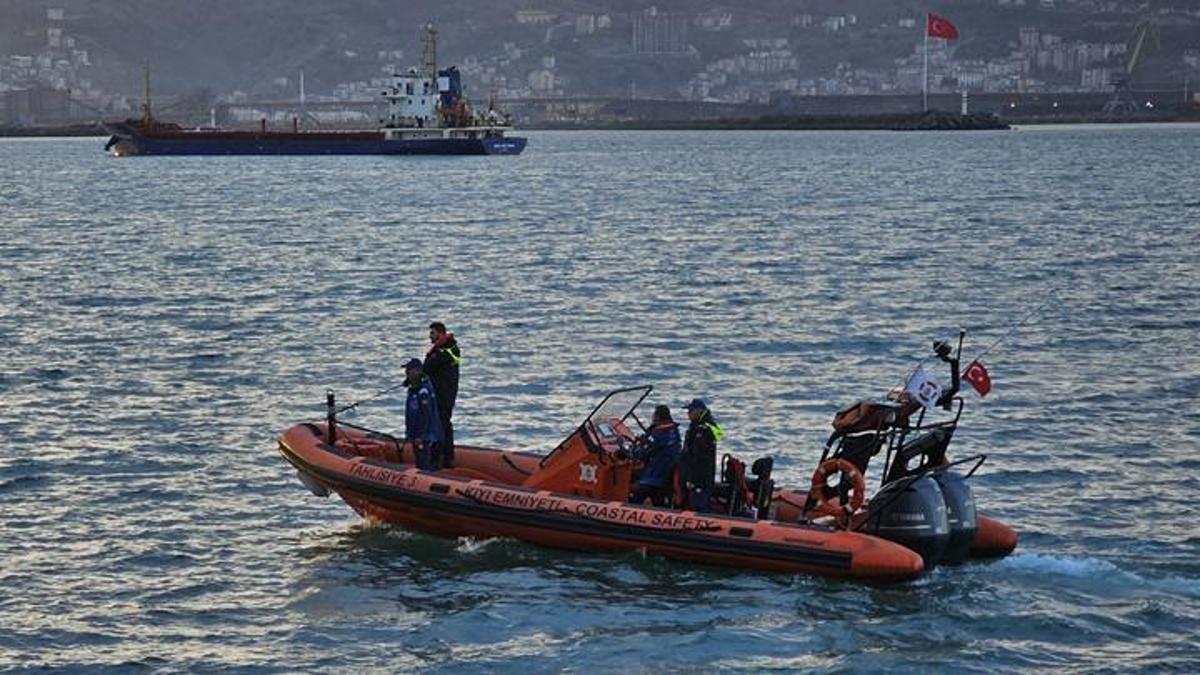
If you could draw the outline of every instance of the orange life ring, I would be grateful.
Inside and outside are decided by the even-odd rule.
[[[864,476],[853,463],[843,458],[831,458],[819,465],[813,474],[809,498],[815,503],[814,511],[819,515],[828,515],[836,517],[841,525],[849,521],[849,516],[859,509],[864,502],[866,489]],[[843,506],[840,501],[840,496],[836,494],[830,497],[826,497],[827,479],[832,473],[842,473],[850,478],[852,490],[849,503]]]

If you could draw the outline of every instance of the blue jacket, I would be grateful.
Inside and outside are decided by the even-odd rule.
[[[417,386],[409,385],[406,406],[406,435],[409,440],[429,443],[445,441],[445,436],[438,410],[437,400],[428,377],[423,375]]]
[[[633,457],[643,462],[644,467],[638,479],[638,484],[655,487],[668,487],[681,451],[681,440],[677,425],[673,422],[666,422],[653,427],[633,451]]]

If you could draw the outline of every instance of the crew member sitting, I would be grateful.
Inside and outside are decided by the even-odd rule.
[[[668,405],[658,405],[653,411],[650,428],[646,434],[639,438],[632,451],[632,457],[642,462],[644,466],[629,500],[635,504],[643,504],[648,497],[654,506],[670,506],[673,495],[673,473],[678,461],[681,448],[681,440],[677,425],[672,418]]]

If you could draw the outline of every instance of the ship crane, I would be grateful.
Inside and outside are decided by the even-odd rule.
[[[1162,46],[1153,21],[1152,3],[1148,1],[1142,5],[1142,12],[1127,43],[1126,58],[1121,71],[1113,76],[1111,82],[1114,88],[1113,97],[1104,106],[1103,113],[1106,118],[1123,118],[1131,116],[1137,112],[1138,106],[1134,99],[1130,84],[1133,73],[1140,61],[1149,40],[1153,40],[1157,48]]]

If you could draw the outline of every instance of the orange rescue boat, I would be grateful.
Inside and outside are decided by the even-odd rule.
[[[773,485],[766,475],[749,482],[726,481],[728,489],[716,501],[723,513],[707,513],[626,503],[638,463],[629,458],[628,447],[638,439],[630,425],[643,426],[635,411],[653,388],[646,386],[612,391],[565,440],[547,455],[459,445],[454,448],[454,467],[436,472],[418,470],[412,445],[402,439],[335,420],[333,405],[325,423],[303,423],[285,430],[279,441],[279,451],[297,469],[302,482],[320,496],[335,492],[360,515],[434,535],[449,537],[510,537],[546,546],[591,551],[636,551],[737,568],[811,574],[877,582],[905,581],[919,576],[925,568],[921,555],[902,545],[871,534],[849,530],[834,523],[824,524],[772,516]]]

